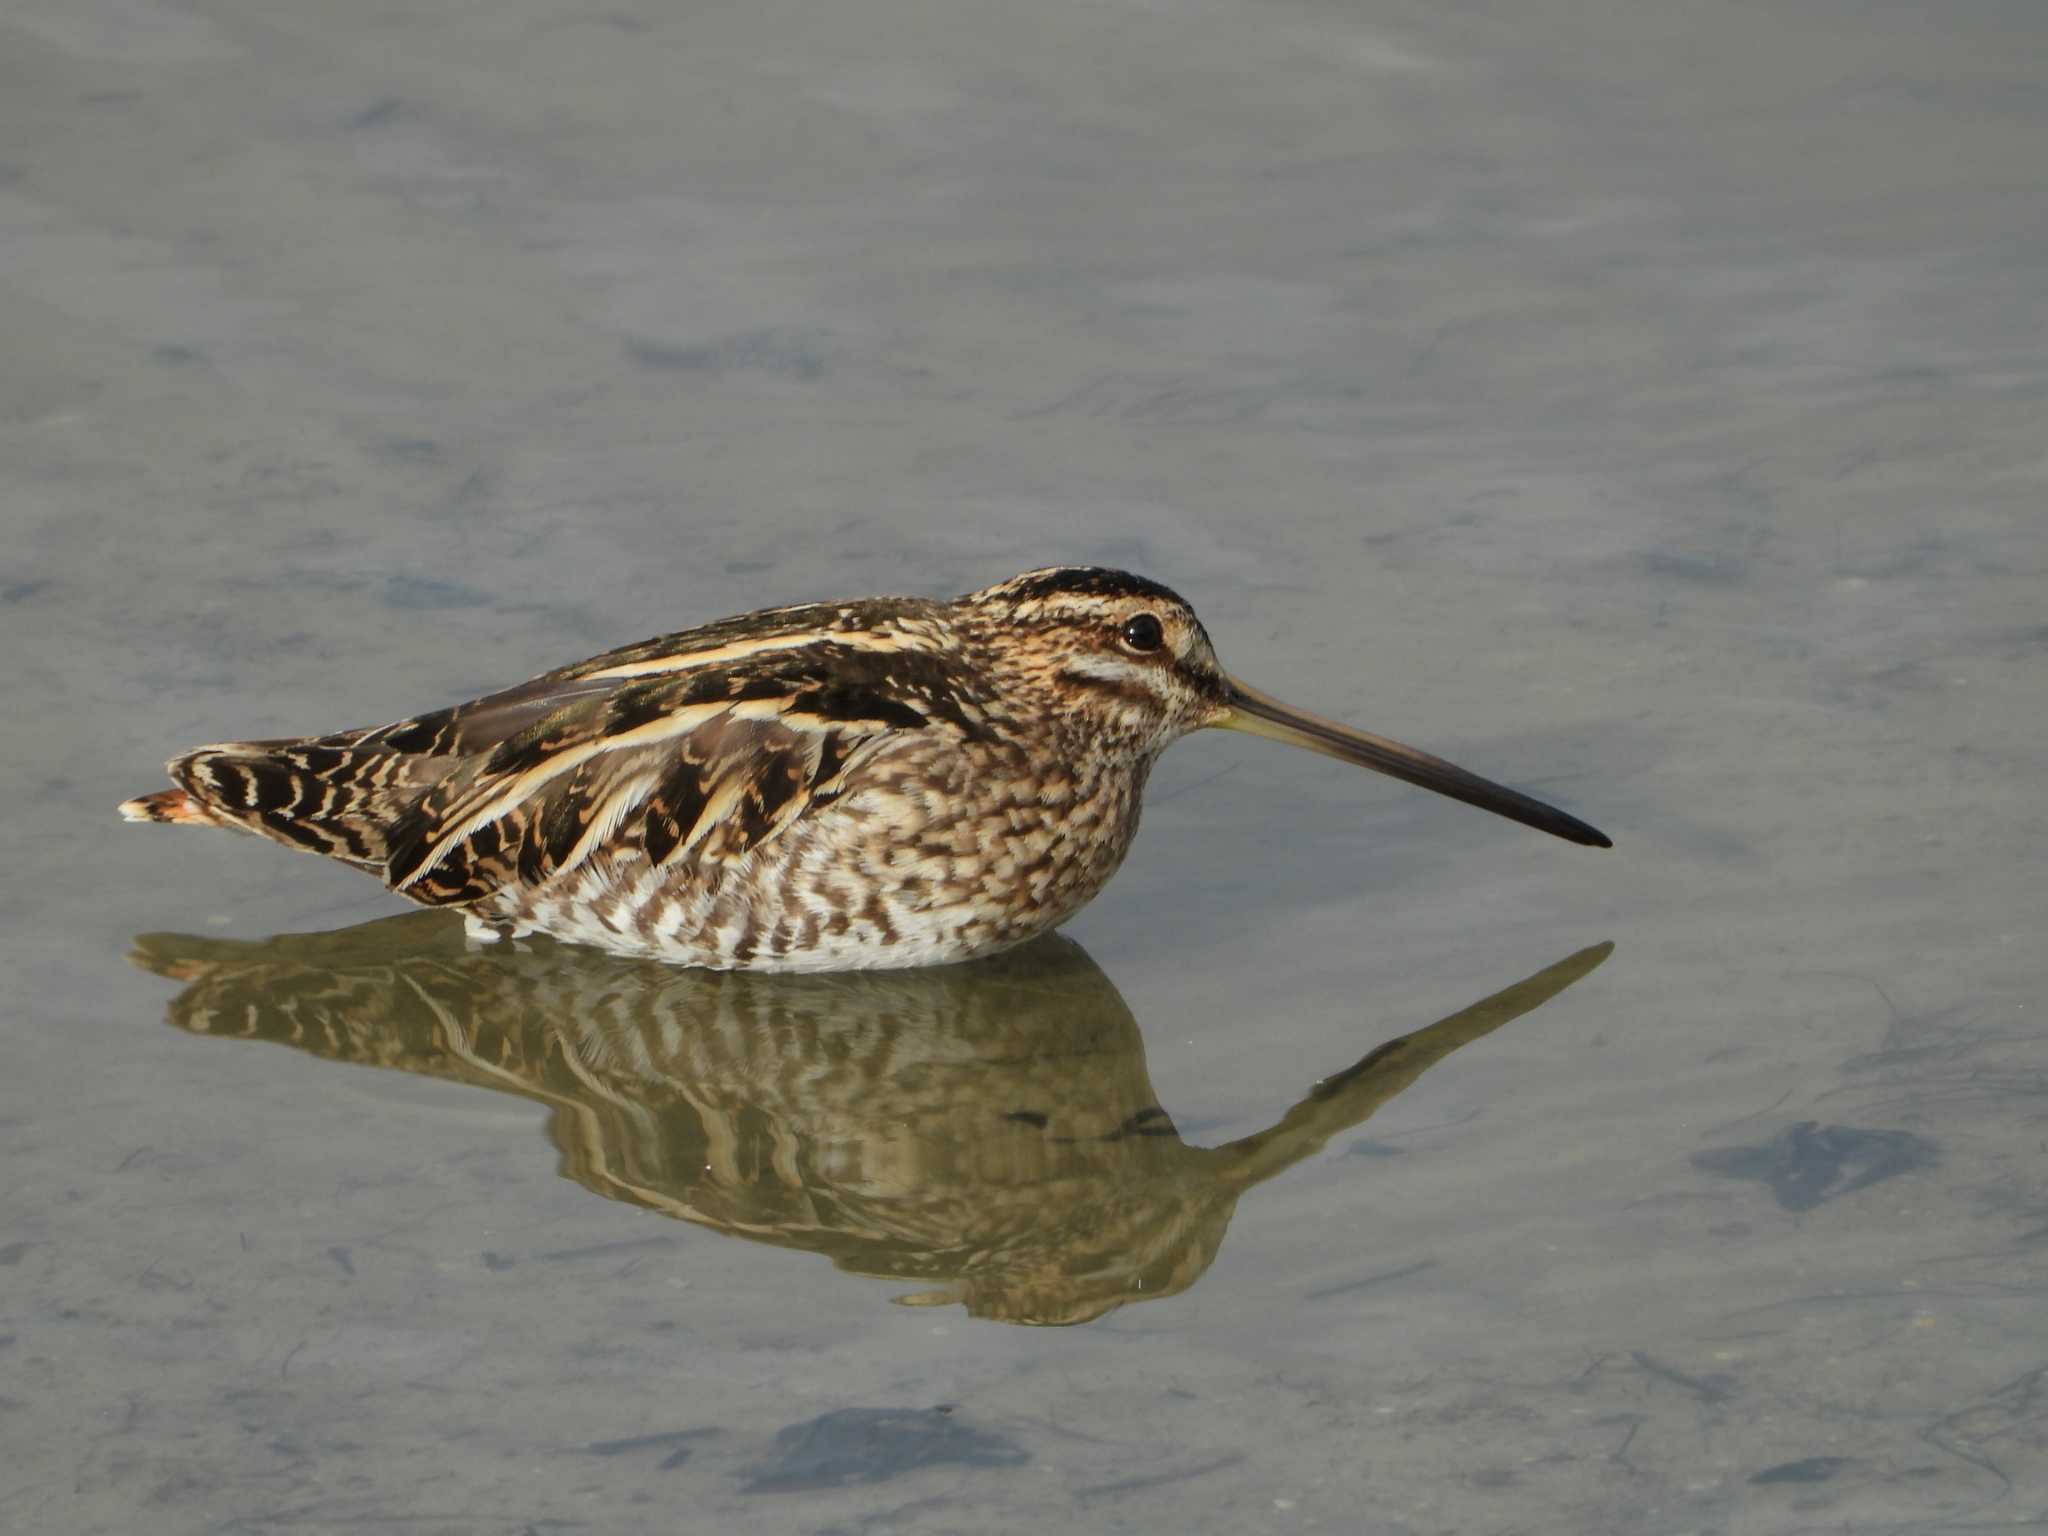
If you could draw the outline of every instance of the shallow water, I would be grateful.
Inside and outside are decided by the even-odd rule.
[[[0,1127],[0,1525],[27,1530],[775,1530],[1986,1531],[2048,1522],[2048,1239],[2040,911],[2048,204],[2039,195],[2048,17],[2031,5],[1379,7],[1208,5],[392,9],[26,0],[0,14],[1,644],[9,658]],[[762,991],[555,948],[475,954],[432,918],[361,929],[400,908],[361,877],[246,840],[121,826],[110,810],[190,744],[367,723],[460,698],[617,643],[766,603],[886,591],[952,593],[1053,559],[1128,564],[1181,589],[1247,679],[1558,801],[1616,837],[1596,854],[1268,742],[1202,736],[1164,758],[1131,863],[1058,942],[975,974]],[[1527,1013],[1478,1005],[1578,956],[1567,985]],[[1375,1050],[1436,1026],[1423,1072]]]

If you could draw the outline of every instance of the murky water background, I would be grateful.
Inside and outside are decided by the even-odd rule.
[[[993,1530],[1991,1531],[2048,1521],[2048,1051],[2040,1012],[2048,267],[2046,15],[2038,7],[1204,4],[386,8],[17,0],[0,13],[0,643],[7,657],[0,1113],[0,1524],[45,1531]],[[1226,1148],[1281,1122],[1320,1078],[1604,940],[1614,955],[1539,1009],[1485,1034],[1238,1201],[1191,1284],[1064,1330],[888,1302],[921,1288],[586,1187],[626,1134],[562,1145],[563,1109],[450,1072],[377,1070],[166,1025],[182,986],[124,960],[138,933],[233,940],[346,928],[398,909],[360,877],[245,840],[122,827],[111,812],[174,748],[387,719],[648,634],[766,603],[883,591],[954,592],[1053,559],[1128,564],[1182,589],[1247,679],[1563,802],[1617,838],[1597,855],[1267,742],[1197,738],[1164,760],[1132,863],[1073,925],[1119,1035],[1108,1131],[1154,1101],[1189,1147]],[[458,976],[440,1045],[520,1019]],[[565,1003],[519,1027],[571,1029],[592,1014]]]

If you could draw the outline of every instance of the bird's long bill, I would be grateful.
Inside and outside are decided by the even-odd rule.
[[[1230,712],[1215,724],[1305,748],[1409,782],[1584,846],[1611,847],[1611,840],[1592,826],[1540,801],[1477,776],[1418,749],[1297,709],[1263,692],[1230,679]]]

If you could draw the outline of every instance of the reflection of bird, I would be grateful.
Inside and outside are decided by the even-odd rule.
[[[357,865],[421,905],[463,908],[479,938],[538,931],[623,953],[720,968],[810,970],[906,966],[962,959],[1010,946],[1055,926],[1091,899],[1117,869],[1135,833],[1143,784],[1160,751],[1191,729],[1217,725],[1277,737],[1409,780],[1580,843],[1607,846],[1606,837],[1575,818],[1417,751],[1292,709],[1227,677],[1191,608],[1163,586],[1118,571],[1061,567],[1027,574],[949,602],[895,598],[762,611],[620,649],[472,702],[373,729],[200,748],[168,764],[177,787],[124,803],[129,820],[236,827]]]
[[[158,934],[137,940],[137,963],[188,984],[169,1009],[172,1022],[195,1033],[276,1040],[322,1056],[488,1086],[546,1102],[565,1173],[597,1192],[739,1236],[821,1252],[853,1272],[918,1282],[912,1305],[962,1301],[975,1315],[1032,1324],[1088,1321],[1122,1303],[1181,1291],[1212,1262],[1239,1196],[1359,1122],[1443,1056],[1550,998],[1605,959],[1608,945],[1586,950],[1436,1025],[1389,1043],[1319,1085],[1273,1128],[1213,1150],[1185,1146],[1150,1088],[1139,1031],[1116,989],[1078,947],[1057,937],[966,965],[901,973],[775,978],[628,964],[548,942],[470,950],[445,920],[424,913],[343,931],[244,943]]]

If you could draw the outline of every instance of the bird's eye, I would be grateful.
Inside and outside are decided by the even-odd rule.
[[[1125,645],[1135,652],[1149,652],[1157,650],[1164,641],[1163,625],[1155,615],[1144,613],[1130,619],[1122,626],[1121,637]]]

